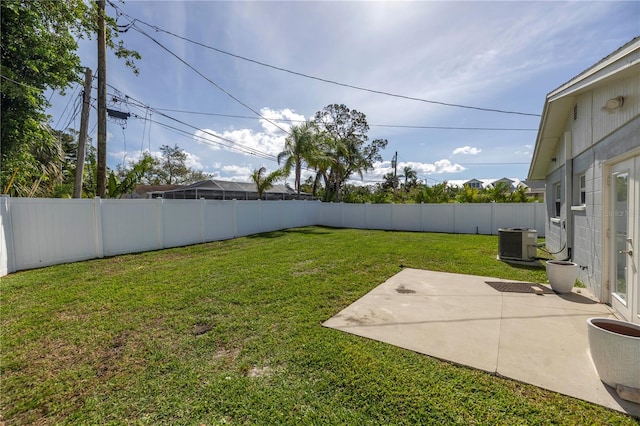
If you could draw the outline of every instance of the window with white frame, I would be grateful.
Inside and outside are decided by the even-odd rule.
[[[586,203],[586,175],[582,173],[579,177],[579,201],[580,205],[585,205]]]
[[[555,210],[555,217],[560,217],[561,213],[561,184],[557,182],[554,186],[554,190]]]

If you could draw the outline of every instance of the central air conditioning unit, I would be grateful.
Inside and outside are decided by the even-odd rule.
[[[498,258],[502,260],[535,261],[537,254],[537,231],[534,229],[520,228],[499,228],[498,233],[499,237],[498,246]]]

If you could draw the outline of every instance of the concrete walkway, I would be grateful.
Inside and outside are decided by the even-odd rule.
[[[336,315],[325,322],[324,326],[387,343],[456,363],[472,367],[588,401],[636,416],[640,416],[640,405],[627,402],[618,398],[616,392],[600,381],[589,355],[586,319],[593,317],[615,317],[608,306],[596,302],[586,289],[574,288],[573,293],[565,295],[554,294],[547,286],[490,278],[410,269],[404,269]]]

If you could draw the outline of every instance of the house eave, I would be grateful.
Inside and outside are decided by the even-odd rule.
[[[566,120],[579,95],[609,81],[612,77],[621,78],[638,72],[638,67],[640,63],[640,37],[637,37],[599,62],[551,92],[546,97],[533,155],[528,174],[528,180],[537,181],[545,180],[554,156],[557,144],[563,133]]]

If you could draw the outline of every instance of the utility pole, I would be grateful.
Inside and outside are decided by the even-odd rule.
[[[105,15],[105,0],[96,0],[98,12],[98,111],[98,124],[97,147],[97,184],[96,195],[104,199],[106,190],[106,155],[107,143],[106,139],[107,127],[106,88],[106,38]]]
[[[396,151],[392,161],[392,165],[394,168],[394,179],[397,175],[397,151]]]
[[[92,73],[91,69],[87,67],[85,71],[85,81],[83,97],[83,102],[81,116],[81,121],[77,152],[77,160],[73,198],[82,198],[82,187],[87,137],[90,108],[91,93]]]
[[[394,168],[393,181],[393,187],[394,193],[395,195],[397,183],[397,150],[392,160],[392,167]]]

